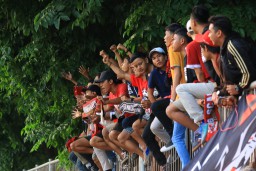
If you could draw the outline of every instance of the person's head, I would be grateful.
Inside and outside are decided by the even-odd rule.
[[[182,27],[184,28],[181,28],[175,31],[174,36],[173,42],[172,43],[172,47],[174,52],[181,52],[190,41],[191,43],[192,39],[187,35],[187,31],[186,28]]]
[[[130,67],[130,60],[129,62],[130,58],[126,56],[126,58],[125,56],[121,65],[121,69],[125,72],[128,72]]]
[[[212,56],[212,54],[215,55],[215,54],[219,54],[220,50],[220,47],[218,46],[214,46],[212,41],[211,41],[209,37],[209,32],[210,34],[209,30],[207,31],[203,34],[197,34],[195,37],[195,42],[196,40],[199,44],[200,43],[201,50],[202,54],[206,59],[206,60],[210,60]]]
[[[101,93],[104,94],[108,94],[112,89],[114,85],[121,83],[121,81],[117,79],[117,75],[111,70],[107,70],[102,72],[101,71],[100,78],[97,80],[95,80],[95,83],[99,83],[99,85],[101,89]]]
[[[145,74],[147,74],[148,64],[148,59],[146,54],[144,53],[136,52],[138,53],[134,53],[130,59],[130,62],[133,68],[133,70],[135,74],[136,77],[141,77]]]
[[[201,5],[196,5],[198,6],[194,6],[191,13],[190,17],[191,27],[195,34],[201,33],[202,31],[202,27],[203,27],[208,24],[209,15],[209,11],[205,6]]]
[[[85,97],[83,93],[83,89],[86,87],[83,86],[74,86],[74,90],[73,88],[75,98],[77,103],[77,105],[80,109],[81,107],[84,103],[85,101]]]
[[[209,20],[210,25],[209,26],[209,32],[210,30],[209,36],[212,41],[214,45],[218,46],[222,46],[224,41],[226,37],[229,37],[232,32],[232,24],[229,18],[225,16],[212,16]]]
[[[166,46],[169,47],[172,45],[173,37],[175,31],[183,27],[179,24],[177,23],[173,23],[171,24],[166,27],[165,28],[165,32],[164,41]]]
[[[165,68],[166,60],[167,62],[167,57],[165,52],[161,47],[157,47],[157,48],[152,49],[149,54],[149,58],[151,59],[153,64],[156,68],[163,69]]]
[[[188,20],[186,24],[187,33],[190,38],[192,35],[194,35],[194,32],[191,27],[191,20]]]
[[[92,84],[86,88],[85,89],[85,95],[88,97],[92,97],[101,96],[101,90],[99,86],[94,84]]]

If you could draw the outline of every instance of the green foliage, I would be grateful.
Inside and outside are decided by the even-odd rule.
[[[10,1],[4,0],[0,2],[1,7],[0,16],[1,25],[0,30],[0,119],[0,136],[5,138],[0,139],[1,161],[0,170],[21,170],[33,167],[35,163],[41,163],[58,153],[62,165],[68,166],[67,155],[64,145],[69,137],[80,134],[80,120],[71,120],[71,109],[75,104],[72,93],[72,85],[61,78],[61,71],[71,71],[75,79],[87,83],[78,73],[77,68],[81,65],[91,68],[92,76],[105,69],[98,54],[101,49],[108,50],[111,44],[124,43],[133,51],[140,49],[147,51],[156,46],[163,46],[164,27],[173,22],[178,22],[184,25],[187,21],[192,7],[197,4],[205,4],[210,10],[212,14],[221,14],[229,16],[232,20],[235,30],[244,36],[249,36],[256,40],[255,23],[256,11],[253,0],[244,1],[240,0],[195,0],[191,1],[177,0],[116,1],[110,0],[76,0]],[[41,152],[47,149],[47,153]]]

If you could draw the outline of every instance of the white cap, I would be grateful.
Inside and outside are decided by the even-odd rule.
[[[157,48],[152,49],[149,54],[149,58],[151,58],[151,55],[155,52],[161,53],[162,54],[166,54],[164,50],[160,47],[155,47]]]
[[[191,27],[191,20],[188,20],[186,24],[187,33],[188,32],[193,32],[192,28]]]

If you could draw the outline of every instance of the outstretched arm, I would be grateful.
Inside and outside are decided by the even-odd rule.
[[[89,68],[85,69],[84,66],[81,66],[78,68],[79,72],[80,73],[86,78],[90,81],[91,79],[92,81],[92,78],[89,74]]]
[[[112,45],[110,48],[111,51],[113,51],[118,62],[119,67],[121,67],[121,66],[123,62],[123,61],[117,49],[117,46],[116,45]]]
[[[106,57],[104,58],[103,59],[103,63],[104,63],[110,67],[117,75],[118,78],[120,79],[124,79],[128,81],[131,81],[130,74],[126,73],[120,69],[117,65],[114,65],[112,61],[111,62],[110,58]]]
[[[74,84],[77,85],[78,84],[77,81],[74,80],[71,73],[70,72],[66,73],[67,72],[63,72],[61,73],[63,78],[65,78],[65,79],[70,81]]]
[[[128,48],[127,48],[123,45],[119,43],[117,47],[118,50],[122,50],[131,58],[132,57],[132,53],[130,52]]]
[[[102,56],[103,59],[107,59],[114,65],[118,66],[117,61],[112,58],[110,58],[108,54],[103,50],[101,50],[99,54],[101,56]]]

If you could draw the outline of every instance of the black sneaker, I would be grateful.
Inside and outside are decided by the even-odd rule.
[[[131,158],[132,161],[136,160],[139,156],[138,154],[134,153],[132,153]]]

